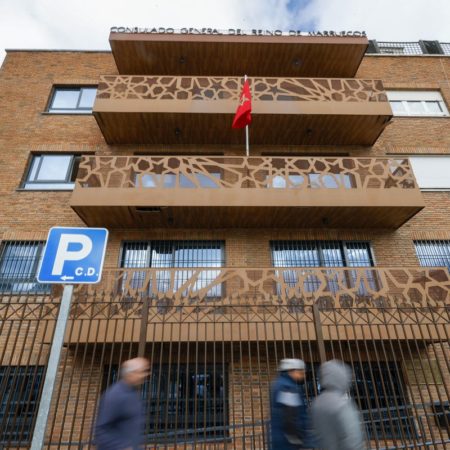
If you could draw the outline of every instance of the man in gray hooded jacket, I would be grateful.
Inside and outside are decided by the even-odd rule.
[[[312,405],[312,416],[313,426],[320,442],[320,447],[327,450],[360,450],[364,449],[364,440],[361,425],[360,415],[356,405],[348,396],[347,392],[350,386],[352,377],[350,368],[341,361],[333,360],[322,364],[319,372],[320,384],[322,392],[314,401]]]

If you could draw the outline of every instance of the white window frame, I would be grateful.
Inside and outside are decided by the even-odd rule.
[[[54,191],[65,190],[73,190],[75,184],[72,180],[77,158],[79,159],[81,155],[77,154],[55,153],[46,153],[42,154],[32,154],[27,167],[26,175],[22,183],[21,189],[26,190],[37,190],[41,191],[46,190]],[[47,157],[53,157],[55,156],[64,156],[70,158],[64,178],[53,180],[40,180],[39,176],[43,161]]]
[[[450,155],[408,155],[409,161],[418,185],[421,191],[450,191],[450,176],[447,167],[450,166]]]
[[[401,102],[405,112],[394,112],[394,116],[423,117],[445,117],[449,116],[449,112],[441,93],[438,91],[387,91],[387,95],[389,102]],[[421,113],[414,112],[411,107],[413,102],[420,102],[425,112]],[[441,109],[441,113],[430,110],[429,105],[430,102],[437,102]]]
[[[53,88],[51,97],[48,105],[47,112],[51,114],[92,114],[93,103],[91,107],[81,107],[80,104],[83,95],[83,91],[89,89],[94,89],[97,91],[97,86],[90,85],[88,86],[54,86]],[[58,108],[53,106],[57,93],[62,91],[78,91],[78,97],[77,102],[74,108]],[[94,100],[95,103],[95,97]]]

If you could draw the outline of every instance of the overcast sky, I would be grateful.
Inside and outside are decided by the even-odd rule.
[[[315,30],[347,30],[366,31],[369,38],[385,41],[416,41],[420,39],[438,40],[450,43],[450,0],[0,0],[0,63],[4,57],[4,49],[109,49],[108,42],[109,29],[113,26],[168,27],[178,28],[187,27],[211,27],[223,29],[234,28],[250,29],[254,28],[310,31]]]

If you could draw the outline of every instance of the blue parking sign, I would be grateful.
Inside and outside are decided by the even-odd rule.
[[[80,228],[52,227],[49,232],[47,242],[42,261],[37,278],[40,283],[92,284],[100,282],[108,237],[108,230],[101,228]]]

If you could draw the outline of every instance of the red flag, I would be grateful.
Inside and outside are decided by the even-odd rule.
[[[248,80],[245,80],[241,94],[238,107],[236,111],[234,119],[232,124],[232,128],[243,128],[251,123],[252,120],[251,115],[251,108],[252,110],[251,101],[251,96],[250,91],[249,84]]]

